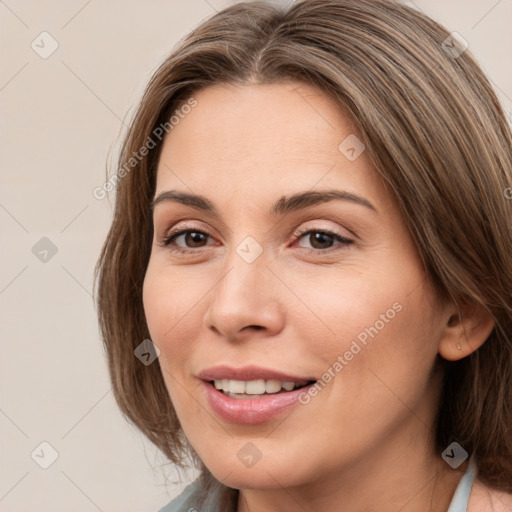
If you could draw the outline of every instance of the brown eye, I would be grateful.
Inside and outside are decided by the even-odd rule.
[[[208,234],[198,230],[184,229],[172,234],[166,238],[163,243],[164,246],[168,246],[181,237],[182,237],[186,248],[200,248],[205,246],[204,242],[206,242],[209,236]],[[178,247],[182,247],[180,244]]]
[[[332,249],[335,241],[339,242],[340,248],[344,248],[353,243],[353,241],[333,231],[322,229],[309,229],[309,230],[298,233],[296,237],[299,240],[303,239],[308,240],[312,248],[311,252],[329,252],[332,250],[337,250],[336,248]],[[304,247],[300,243],[299,246]]]
[[[313,248],[318,249],[328,249],[333,245],[334,241],[332,236],[328,234],[319,232],[312,232],[308,234],[309,240]]]

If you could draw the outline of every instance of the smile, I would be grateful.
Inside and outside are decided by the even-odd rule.
[[[244,393],[233,393],[220,389],[216,389],[214,381],[202,381],[202,387],[211,410],[220,418],[228,422],[243,425],[249,425],[263,423],[277,418],[300,403],[299,398],[303,393],[307,393],[310,387],[314,385],[316,381],[296,387],[294,382],[265,381],[240,381],[227,381],[226,386],[232,389],[230,383],[235,382],[234,389],[241,389],[241,382],[244,386]],[[270,386],[271,390],[279,387],[278,391],[261,393],[263,384],[266,390],[267,382],[271,382]],[[291,390],[282,389],[285,384],[289,387],[294,386]],[[221,382],[222,387],[225,384]]]

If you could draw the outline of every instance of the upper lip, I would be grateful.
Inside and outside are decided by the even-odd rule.
[[[305,384],[310,381],[315,381],[316,378],[293,375],[270,369],[254,366],[246,366],[238,368],[232,367],[225,365],[221,365],[208,368],[201,371],[198,375],[199,378],[206,381],[219,380],[223,379],[249,381],[254,380],[276,380],[284,382],[292,382],[301,384]]]

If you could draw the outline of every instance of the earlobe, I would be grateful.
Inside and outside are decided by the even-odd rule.
[[[489,337],[495,325],[494,317],[481,306],[467,303],[459,306],[454,306],[444,328],[439,345],[439,354],[445,359],[451,361],[459,360],[469,355],[478,349]]]

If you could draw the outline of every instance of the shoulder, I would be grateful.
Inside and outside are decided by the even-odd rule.
[[[182,492],[169,503],[159,510],[159,512],[193,512],[198,505],[198,500],[201,489],[199,483],[199,479],[197,479],[187,486]]]
[[[475,478],[471,491],[468,505],[467,512],[508,512],[512,511],[512,494],[494,489],[485,485],[479,480]]]

